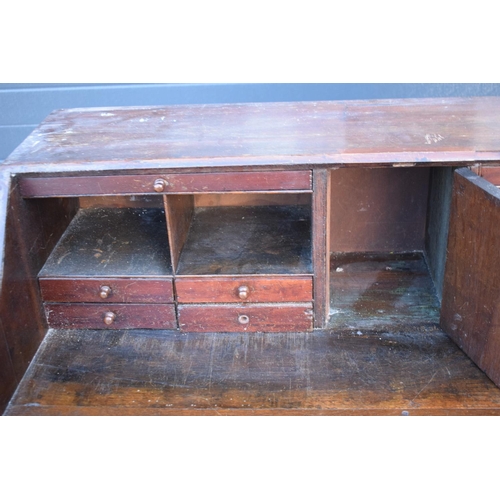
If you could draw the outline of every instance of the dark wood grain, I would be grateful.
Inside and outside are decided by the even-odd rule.
[[[176,272],[178,265],[181,253],[187,238],[191,224],[194,212],[194,199],[192,195],[170,195],[164,197],[164,202],[171,255],[171,259],[174,272]]]
[[[24,197],[76,196],[97,195],[116,195],[151,194],[155,193],[154,185],[157,180],[165,181],[164,193],[178,193],[183,194],[205,192],[258,191],[311,191],[311,171],[278,171],[276,172],[245,172],[190,174],[174,174],[166,172],[160,172],[154,175],[133,175],[58,177],[23,177],[20,182],[21,192]]]
[[[443,328],[471,358],[496,384],[500,385],[500,270],[499,262],[500,248],[500,190],[467,169],[457,169],[454,174],[454,180],[448,246],[441,314],[441,323]]]
[[[312,274],[311,253],[311,210],[309,206],[260,206],[258,207],[209,207],[196,209],[190,231],[182,252],[177,271],[178,275],[284,274]]]
[[[335,217],[331,210],[331,192],[330,172],[327,170],[315,170],[313,180],[314,184],[313,205],[312,249],[314,274],[314,326],[317,328],[324,328],[328,320],[330,299],[329,296],[329,269],[330,239],[331,217]]]
[[[136,209],[129,208],[117,209],[81,209],[63,236],[45,264],[40,274],[41,277],[83,277],[172,276],[172,271],[164,210],[148,208]]]
[[[312,303],[292,304],[286,304],[258,304],[244,305],[240,304],[228,305],[214,305],[210,304],[200,305],[178,305],[178,311],[179,327],[181,331],[188,332],[304,332],[312,331],[313,321]],[[245,323],[240,319],[245,316]]]
[[[33,165],[49,169],[64,166],[65,170],[103,166],[108,168],[183,167],[218,167],[227,166],[360,163],[483,161],[500,159],[500,97],[480,97],[476,98],[402,99],[398,100],[225,104],[132,108],[106,108],[61,110],[53,112],[6,161],[6,166],[23,171],[34,170]]]
[[[110,278],[104,277],[102,278],[40,278],[39,283],[43,300],[49,302],[82,302],[113,303],[117,302],[128,303],[165,303],[174,302],[172,278],[157,279],[153,278],[146,279]],[[100,294],[102,285],[111,288],[108,296],[103,298]]]
[[[1,275],[0,306],[0,356],[5,361],[3,378],[0,382],[1,404],[4,404],[23,375],[45,335],[47,327],[44,317],[42,303],[36,277],[43,263],[66,228],[77,209],[78,204],[76,199],[24,200],[20,197],[16,178],[5,177],[2,191],[4,195],[2,207],[3,233],[3,254]]]
[[[429,168],[382,168],[376,169],[364,168],[332,169],[331,176],[331,250],[335,252],[399,252],[423,250],[424,246],[429,178]]]
[[[420,328],[437,327],[439,323],[439,304],[431,278],[422,253],[405,253],[401,254],[389,253],[334,253],[331,257],[330,293],[331,303],[329,327],[335,329],[366,330],[387,330],[414,331]]]
[[[5,415],[402,415],[404,411],[411,415],[500,415],[500,391],[442,331],[424,334],[419,332],[399,333],[395,332],[354,334],[328,331],[315,331],[311,333],[244,333],[234,334],[212,333],[193,334],[143,331],[84,331],[52,330],[7,410]]]
[[[45,303],[45,309],[48,323],[51,328],[96,329],[172,329],[177,328],[174,304],[107,304],[103,305],[97,304]],[[104,324],[104,315],[111,312],[116,316],[112,324]]]
[[[177,299],[179,303],[196,303],[219,302],[223,303],[266,302],[309,302],[313,300],[312,287],[312,276],[271,276],[267,275],[263,277],[257,276],[240,276],[222,277],[218,276],[208,277],[186,277],[180,276],[176,278],[176,287]],[[248,297],[243,300],[239,295],[239,287],[248,287]]]

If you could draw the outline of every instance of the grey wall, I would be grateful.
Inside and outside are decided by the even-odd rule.
[[[150,84],[108,84],[104,85],[84,84],[0,84],[0,161],[4,160],[52,110],[62,108],[107,106],[156,105],[198,103],[219,103],[314,100],[369,99],[384,98],[472,96],[491,95],[500,95],[500,84]]]

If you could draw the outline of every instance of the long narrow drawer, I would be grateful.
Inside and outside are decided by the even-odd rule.
[[[187,174],[164,174],[96,176],[61,177],[21,177],[20,186],[22,196],[28,197],[103,195],[167,193],[185,193],[247,191],[310,191],[312,187],[312,178],[310,169],[302,171],[267,171]]]
[[[107,304],[103,305],[89,304],[45,303],[45,308],[48,325],[53,328],[94,329],[173,329],[177,328],[174,304]]]
[[[179,305],[178,310],[180,330],[186,332],[303,332],[312,330],[312,323],[313,315],[311,303],[290,305],[276,304],[260,304],[243,306],[229,305]]]
[[[161,279],[111,278],[40,278],[39,282],[43,300],[47,302],[73,302],[106,303],[169,303],[174,301],[172,278]]]
[[[282,302],[307,302],[312,301],[312,276],[268,276],[264,277],[254,276],[211,277],[176,277],[176,284],[177,299],[179,303],[259,303]]]

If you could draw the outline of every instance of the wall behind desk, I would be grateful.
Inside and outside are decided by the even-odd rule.
[[[500,95],[500,84],[365,84],[98,84],[0,84],[0,161],[4,160],[51,111],[62,108],[116,106],[221,103],[252,102],[329,100],[434,97],[455,97]]]

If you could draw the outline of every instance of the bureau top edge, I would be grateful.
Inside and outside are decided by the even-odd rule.
[[[500,160],[500,97],[477,97],[473,98],[295,102],[107,108],[87,108],[59,110],[50,114],[5,161],[3,167],[20,171],[99,168],[189,168],[238,167],[266,165],[279,166],[417,162],[460,162]]]

